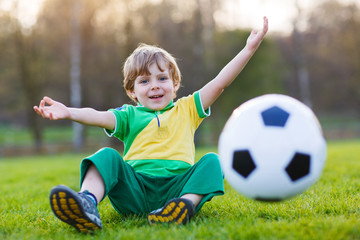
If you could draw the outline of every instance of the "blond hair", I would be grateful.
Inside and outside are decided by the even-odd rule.
[[[126,60],[123,67],[124,81],[123,85],[128,95],[132,100],[136,101],[136,99],[133,99],[127,91],[134,91],[134,86],[135,80],[138,76],[145,75],[150,75],[149,69],[152,64],[156,63],[160,71],[165,71],[161,67],[161,63],[164,62],[168,70],[171,78],[174,84],[180,84],[181,80],[181,74],[175,59],[173,56],[163,49],[159,47],[145,44],[141,43]]]

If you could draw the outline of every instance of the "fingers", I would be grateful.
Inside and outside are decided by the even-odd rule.
[[[41,115],[41,113],[38,107],[36,106],[33,107],[33,108],[35,112],[39,115]]]
[[[262,31],[256,32],[258,31],[253,30],[252,33],[258,41],[262,41],[268,30],[268,20],[266,16],[263,17],[264,22],[263,23],[263,27]]]
[[[43,100],[41,100],[39,106],[34,106],[33,108],[37,114],[42,116],[42,110],[40,110],[44,108],[44,104]]]
[[[261,31],[257,31],[255,30],[251,31],[251,32],[247,40],[247,46],[250,50],[254,51],[258,48],[265,36],[268,30],[268,20],[266,16],[264,16],[263,21],[263,27]]]
[[[51,120],[53,119],[52,114],[47,111],[46,112],[46,108],[45,104],[48,103],[50,105],[54,104],[54,102],[51,98],[47,97],[44,97],[40,102],[39,106],[34,106],[33,108],[35,112],[39,115],[44,118],[51,119]]]
[[[45,102],[46,101],[42,100],[41,99],[39,107],[42,109],[45,107]]]
[[[56,102],[55,101],[49,97],[45,96],[43,99],[47,104],[52,105]]]
[[[263,28],[263,34],[265,35],[267,33],[268,29],[268,19],[265,15],[263,18],[264,19]]]
[[[264,37],[268,30],[268,19],[265,15],[263,18],[263,27],[261,31],[253,30],[251,31],[250,36],[255,37],[253,38],[258,38],[262,39]]]
[[[35,106],[33,108],[37,114],[44,118],[48,118],[49,120],[49,115],[46,111],[45,112],[43,107],[39,107]]]

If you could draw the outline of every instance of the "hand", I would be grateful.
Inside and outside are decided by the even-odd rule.
[[[48,97],[44,97],[40,102],[39,106],[34,106],[33,108],[37,114],[41,116],[46,119],[55,120],[66,119],[70,118],[70,112],[68,108],[63,104],[52,99]],[[47,103],[49,106],[44,105]]]
[[[268,30],[268,21],[267,17],[264,17],[264,20],[263,27],[262,31],[258,32],[255,30],[253,30],[247,40],[247,45],[246,45],[250,50],[255,51],[259,46],[262,41]]]

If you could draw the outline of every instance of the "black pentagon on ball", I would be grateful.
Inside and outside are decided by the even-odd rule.
[[[253,160],[249,151],[247,150],[238,150],[233,152],[233,159],[232,166],[235,171],[245,178],[247,178],[250,174],[256,167],[256,166]]]
[[[290,115],[287,111],[284,110],[277,106],[274,106],[270,108],[261,112],[262,118],[265,125],[266,126],[284,127]]]
[[[293,182],[294,182],[305,176],[309,174],[310,170],[310,163],[311,159],[310,155],[302,153],[298,153],[297,151],[292,159],[288,165],[285,170]]]

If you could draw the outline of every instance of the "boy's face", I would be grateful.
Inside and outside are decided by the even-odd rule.
[[[163,72],[159,69],[156,63],[151,64],[149,68],[150,75],[143,75],[139,76],[135,79],[134,86],[134,91],[128,90],[128,92],[132,98],[137,100],[140,104],[149,109],[156,110],[160,110],[166,107],[170,102],[174,98],[175,94],[179,87],[179,83],[174,83],[170,76],[168,67],[162,62],[159,64],[160,68],[165,70]]]

